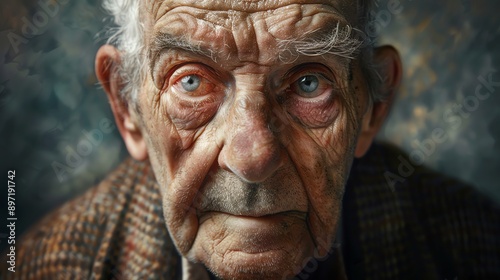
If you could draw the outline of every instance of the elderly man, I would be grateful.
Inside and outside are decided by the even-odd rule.
[[[372,48],[363,32],[369,19],[370,0],[278,1],[170,1],[106,0],[104,6],[114,17],[118,27],[110,42],[97,52],[96,74],[108,96],[117,124],[131,157],[99,185],[46,218],[22,240],[15,273],[7,273],[8,277],[23,279],[340,279],[348,277],[354,279],[459,279],[500,277],[499,212],[492,204],[459,183],[422,168],[407,172],[404,154],[394,147],[372,143],[388,112],[402,73],[400,58],[396,50],[389,46]]]

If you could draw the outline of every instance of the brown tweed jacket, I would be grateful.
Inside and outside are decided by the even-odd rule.
[[[500,279],[500,211],[497,206],[461,183],[444,177],[418,166],[412,171],[398,169],[406,156],[399,150],[388,145],[374,144],[366,156],[354,162],[344,198],[342,228],[342,250],[346,273],[352,279]],[[7,272],[2,261],[2,278],[11,279],[181,279],[181,260],[172,243],[164,223],[158,187],[149,165],[128,159],[103,181],[83,195],[64,205],[43,220],[25,235],[18,246],[16,273]],[[389,186],[387,179],[388,172],[400,176],[394,186]],[[322,273],[322,279],[332,279]],[[309,278],[317,277],[321,273],[316,273]]]

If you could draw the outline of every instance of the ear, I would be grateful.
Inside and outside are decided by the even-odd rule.
[[[393,46],[383,46],[375,49],[373,58],[375,65],[379,65],[379,73],[383,80],[380,90],[387,98],[382,101],[375,102],[369,106],[364,114],[360,133],[355,151],[355,157],[361,157],[366,153],[385,120],[389,112],[397,90],[402,78],[402,69],[401,60],[398,52]]]
[[[127,101],[122,98],[120,94],[122,84],[117,70],[120,63],[120,53],[116,48],[110,45],[104,45],[97,52],[95,64],[95,72],[108,97],[114,116],[116,124],[129,152],[134,159],[141,161],[146,160],[148,156],[145,141],[137,121],[137,117],[134,109],[129,106]]]

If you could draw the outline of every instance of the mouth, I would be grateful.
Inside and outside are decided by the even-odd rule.
[[[263,212],[251,211],[234,213],[221,211],[203,211],[198,214],[200,224],[216,215],[225,215],[247,220],[249,221],[254,220],[272,220],[279,217],[294,218],[306,221],[307,217],[307,213],[302,211],[294,210],[288,210],[290,211],[267,212]]]
[[[290,236],[300,232],[305,232],[307,215],[305,212],[295,211],[286,211],[274,213],[246,213],[244,215],[222,212],[218,212],[211,211],[205,213],[199,218],[200,228],[206,226],[214,228],[224,228],[223,232],[228,236],[234,236],[227,240],[232,240],[231,245],[240,257],[250,258],[257,258],[264,257],[264,255],[258,256],[251,256],[254,254],[261,254],[268,253],[272,255],[288,246]]]

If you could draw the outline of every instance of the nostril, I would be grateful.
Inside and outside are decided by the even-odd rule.
[[[231,141],[224,146],[219,157],[219,165],[224,169],[232,172],[247,182],[252,183],[262,182],[273,174],[282,165],[282,154],[281,147],[270,131],[260,132],[251,134],[245,133],[239,133],[232,138]]]

